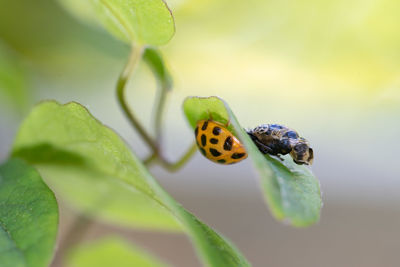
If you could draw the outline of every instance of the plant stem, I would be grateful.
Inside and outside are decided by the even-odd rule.
[[[160,85],[160,90],[159,90],[157,102],[156,107],[157,107],[155,115],[154,124],[156,136],[156,140],[161,140],[162,132],[161,133],[162,127],[162,121],[164,112],[164,109],[167,97],[168,92],[168,88],[165,88],[161,83]]]
[[[153,61],[150,63],[150,67],[153,67],[153,73],[158,83],[159,89],[158,98],[157,96],[154,124],[156,137],[154,140],[147,132],[134,115],[127,103],[125,96],[125,91],[126,85],[136,68],[141,59],[146,48],[145,46],[136,46],[132,45],[132,49],[127,63],[119,78],[117,85],[117,95],[119,103],[131,124],[138,132],[145,142],[150,146],[152,153],[148,158],[144,160],[144,165],[149,165],[158,160],[164,168],[170,171],[176,171],[182,167],[194,154],[197,150],[195,142],[178,161],[174,163],[172,163],[165,159],[161,153],[160,142],[162,135],[162,121],[166,100],[171,84],[168,79],[162,76],[165,72],[161,75],[159,71],[154,71],[155,66]]]
[[[144,46],[136,46],[132,45],[132,49],[127,63],[122,73],[121,74],[117,83],[117,94],[118,100],[125,114],[134,128],[135,128],[143,139],[151,148],[156,155],[158,154],[158,144],[153,139],[147,132],[134,115],[126,102],[125,93],[126,84],[136,68],[142,57],[143,52],[145,48]]]
[[[165,161],[161,161],[164,167],[170,171],[176,171],[178,170],[185,165],[186,162],[196,153],[197,149],[197,144],[195,143],[193,143],[186,152],[179,160],[174,163],[170,163]]]
[[[196,143],[193,143],[189,148],[182,156],[180,159],[173,163],[170,162],[163,157],[162,156],[158,156],[158,157],[154,154],[147,158],[144,162],[147,166],[151,164],[156,160],[158,160],[165,169],[172,172],[176,171],[183,167],[187,162],[195,153],[197,151],[197,147]]]
[[[154,162],[157,158],[157,157],[156,153],[154,153],[152,154],[143,160],[143,164],[147,166],[148,166]]]

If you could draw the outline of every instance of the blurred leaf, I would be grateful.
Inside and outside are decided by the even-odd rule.
[[[172,82],[173,84],[172,78],[170,74],[158,49],[151,47],[147,47],[144,52],[143,56],[143,60],[148,64],[151,69],[155,74],[162,88],[169,90],[172,88]]]
[[[168,266],[162,263],[146,252],[136,247],[124,240],[117,237],[108,237],[89,243],[83,244],[73,248],[67,255],[67,262],[66,266],[71,267],[87,267],[91,266],[102,267],[116,266],[121,267],[131,267],[135,266],[140,267],[157,267]]]
[[[23,109],[27,104],[27,79],[25,71],[18,57],[15,52],[10,49],[0,40],[0,97],[2,93],[8,98],[7,102],[11,101],[14,105],[20,109]]]
[[[117,75],[122,61],[126,58],[129,48],[123,43],[117,40],[101,29],[82,24],[73,18],[55,0],[17,0],[1,0],[0,5],[0,37],[8,46],[14,50],[27,62],[34,77],[34,82],[29,89],[42,91],[46,88],[52,87],[47,91],[52,92],[56,90],[80,91],[92,89],[98,91],[98,85],[88,86],[88,85],[100,80],[108,76],[115,77],[112,71],[115,67]],[[71,86],[71,83],[76,83],[76,86]],[[46,93],[47,96],[52,93]]]
[[[36,166],[53,190],[76,209],[90,216],[123,226],[157,230],[180,231],[180,226],[169,212],[155,201],[149,201],[149,196],[154,195],[153,190],[141,180],[146,178],[141,175],[141,166],[137,165],[138,160],[131,153],[119,136],[93,118],[80,104],[72,103],[65,106],[61,106],[54,102],[45,102],[36,107],[22,125],[16,139],[14,147],[14,155],[22,157]],[[133,179],[137,184],[138,190],[128,187],[115,177],[122,179]]]
[[[170,213],[154,201],[149,201],[148,196],[137,190],[133,190],[114,178],[111,174],[101,172],[88,166],[84,166],[83,162],[74,161],[75,155],[71,154],[63,158],[64,151],[55,149],[48,146],[38,146],[20,150],[17,155],[21,154],[26,159],[38,167],[46,181],[56,193],[72,207],[90,217],[97,218],[109,223],[125,227],[130,227],[148,230],[154,230],[174,232],[181,232],[181,227],[176,221]]]
[[[161,0],[86,0],[82,1],[72,0],[58,0],[69,10],[79,16],[91,20],[95,19],[99,22],[113,34],[119,38],[127,42],[137,42],[142,44],[159,45],[167,43],[172,37],[175,31],[174,22],[171,12],[165,2]],[[94,12],[90,12],[91,8]]]
[[[320,216],[321,201],[319,181],[314,176],[309,168],[295,164],[289,157],[285,157],[285,161],[281,162],[278,160],[267,155],[263,155],[259,151],[250,138],[240,125],[227,104],[221,99],[217,97],[188,97],[183,104],[185,114],[192,128],[196,128],[196,122],[203,119],[209,119],[211,113],[213,120],[225,124],[230,121],[229,129],[242,141],[246,148],[250,158],[259,172],[261,179],[265,198],[274,216],[279,220],[284,220],[296,227],[307,226],[318,221]]]
[[[0,266],[5,267],[44,266],[48,266],[52,258],[56,239],[58,223],[58,208],[56,200],[53,194],[48,187],[44,184],[36,170],[20,160],[12,159],[0,166]]]
[[[45,174],[48,170],[52,177],[47,177],[52,183],[57,184],[63,179],[66,181],[64,185],[69,182],[69,190],[65,191],[61,187],[57,190],[70,199],[76,195],[74,190],[91,193],[99,188],[103,190],[98,207],[99,209],[119,193],[106,190],[104,181],[113,180],[123,186],[133,194],[142,196],[146,211],[141,211],[135,202],[126,203],[131,206],[132,215],[137,211],[149,213],[148,218],[153,218],[154,222],[147,220],[149,224],[158,224],[159,228],[163,226],[161,222],[168,222],[164,228],[170,230],[173,218],[179,221],[190,237],[202,259],[208,266],[249,266],[241,254],[227,241],[184,209],[172,198],[165,192],[142,164],[131,152],[123,141],[114,132],[97,121],[87,110],[77,103],[72,103],[61,105],[55,102],[44,102],[36,107],[23,123],[17,136],[14,146],[14,156],[22,157],[36,165]],[[91,182],[76,185],[83,188],[74,188],[73,182],[80,178],[88,180],[90,176]],[[81,199],[74,204],[78,204],[85,199]],[[80,193],[75,197],[80,198]]]

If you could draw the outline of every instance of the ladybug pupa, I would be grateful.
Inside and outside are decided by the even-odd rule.
[[[263,124],[253,129],[246,131],[261,152],[265,154],[276,156],[282,160],[284,160],[279,156],[289,154],[297,165],[310,165],[313,163],[314,155],[313,150],[307,140],[299,135],[296,131],[285,126],[277,124]]]

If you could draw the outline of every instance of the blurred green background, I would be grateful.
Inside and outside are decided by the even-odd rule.
[[[302,1],[170,0],[169,4],[176,20],[176,34],[169,44],[162,47],[162,51],[174,78],[175,88],[169,100],[165,123],[166,154],[172,159],[184,152],[194,138],[182,114],[181,103],[187,95],[218,95],[228,102],[243,126],[252,127],[262,123],[281,123],[297,130],[312,143],[315,154],[314,171],[321,181],[324,202],[321,223],[308,229],[293,229],[275,222],[268,213],[258,188],[258,180],[248,161],[230,167],[215,165],[198,155],[178,174],[169,174],[156,167],[151,170],[171,194],[196,215],[231,239],[255,266],[398,266],[397,253],[400,248],[400,193],[399,138],[400,134],[400,47],[399,22],[400,2],[394,0]],[[61,102],[77,101],[85,105],[98,118],[121,134],[139,155],[145,157],[148,151],[128,125],[116,102],[114,89],[117,78],[125,62],[130,49],[99,28],[89,25],[68,13],[56,0],[0,0],[0,160],[5,159],[20,121],[34,104],[43,99],[55,99]],[[199,266],[198,261],[184,236],[172,234],[129,231],[97,223],[89,230],[88,239],[111,230],[120,231],[174,266]],[[129,86],[129,101],[150,130],[151,107],[155,94],[156,85],[148,68],[142,63]],[[66,229],[70,220],[70,212],[62,209],[61,228]]]

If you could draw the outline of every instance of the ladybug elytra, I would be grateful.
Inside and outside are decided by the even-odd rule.
[[[222,124],[212,120],[201,120],[197,122],[195,132],[195,136],[197,144],[202,154],[207,158],[214,162],[222,164],[233,164],[247,158],[247,153],[244,147],[238,139]]]

